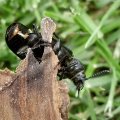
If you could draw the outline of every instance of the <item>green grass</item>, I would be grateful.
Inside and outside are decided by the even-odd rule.
[[[119,86],[120,82],[120,0],[64,0],[60,0],[56,1],[52,0],[45,1],[39,0],[18,0],[20,1],[14,0],[1,0],[0,3],[0,64],[0,68],[2,69],[6,67],[10,68],[14,71],[20,60],[10,51],[6,45],[5,40],[5,32],[7,27],[13,22],[18,21],[30,27],[31,29],[33,22],[40,26],[40,22],[43,17],[48,16],[52,18],[56,22],[57,26],[56,34],[58,33],[64,43],[71,48],[74,53],[75,57],[77,58],[86,65],[86,75],[89,76],[94,73],[95,69],[99,69],[99,67],[108,67],[112,70],[111,74],[104,77],[100,77],[95,79],[91,79],[85,82],[85,86],[81,92],[79,98],[75,96],[75,87],[70,80],[66,80],[70,89],[70,93],[69,91],[71,101],[69,113],[69,120],[108,120],[110,119],[119,120],[120,110],[120,99],[119,94],[120,96],[120,90]]]

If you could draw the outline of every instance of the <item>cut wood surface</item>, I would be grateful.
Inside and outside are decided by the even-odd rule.
[[[0,120],[68,120],[68,107],[69,103],[68,90],[65,84],[61,81],[59,82],[57,79],[57,73],[59,66],[56,64],[58,64],[58,60],[51,47],[45,47],[45,50],[42,59],[42,61],[39,65],[39,63],[34,57],[30,48],[28,51],[28,53],[26,58],[22,61],[21,62],[16,71],[16,73],[14,73],[7,69],[0,71]],[[56,26],[55,23],[49,18],[47,17],[42,20],[41,24],[41,28],[42,38],[46,41],[52,42],[52,35],[55,30]]]

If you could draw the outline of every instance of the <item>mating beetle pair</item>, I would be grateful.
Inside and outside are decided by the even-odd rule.
[[[91,77],[87,78],[86,78],[85,74],[85,70],[84,66],[78,59],[74,58],[72,51],[63,45],[61,44],[60,39],[56,36],[58,35],[54,34],[52,39],[52,43],[46,42],[42,40],[42,38],[41,33],[40,33],[35,25],[33,25],[33,29],[32,31],[22,24],[20,23],[12,23],[7,29],[5,38],[8,46],[12,51],[14,53],[21,59],[24,59],[26,56],[28,47],[29,48],[31,48],[33,52],[34,57],[38,60],[39,64],[41,61],[41,59],[44,52],[44,47],[48,46],[52,47],[52,48],[54,52],[58,57],[59,63],[61,67],[58,71],[58,75],[60,78],[60,80],[64,78],[68,78],[72,80],[75,85],[78,92],[81,90],[84,84],[84,81],[94,77],[101,76],[106,74],[110,72],[109,70],[104,70],[94,74]]]

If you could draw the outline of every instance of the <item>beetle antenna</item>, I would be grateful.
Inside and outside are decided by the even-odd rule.
[[[40,37],[41,37],[39,33],[39,31],[36,25],[34,23],[33,25],[33,31]]]
[[[59,38],[55,32],[53,34],[58,40]]]
[[[87,80],[93,78],[99,77],[105,75],[109,74],[111,71],[109,70],[104,70],[99,72],[98,72],[89,77],[84,80]]]

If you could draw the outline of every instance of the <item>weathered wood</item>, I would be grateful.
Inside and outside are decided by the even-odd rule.
[[[56,67],[58,61],[57,57],[54,53],[50,47],[45,47],[45,50],[43,55],[42,62],[39,64],[37,60],[34,57],[30,48],[27,56],[26,59],[22,61],[18,68],[17,67],[16,73],[12,73],[11,71],[7,70],[1,71],[0,74],[0,120],[68,120],[67,113],[68,115],[68,107],[69,101],[67,92],[68,92],[66,85],[63,84],[63,82],[58,82],[57,79],[57,73],[58,67]],[[55,30],[55,23],[49,18],[44,18],[42,21],[41,28],[42,36],[44,40],[51,42],[52,40],[52,35]]]

